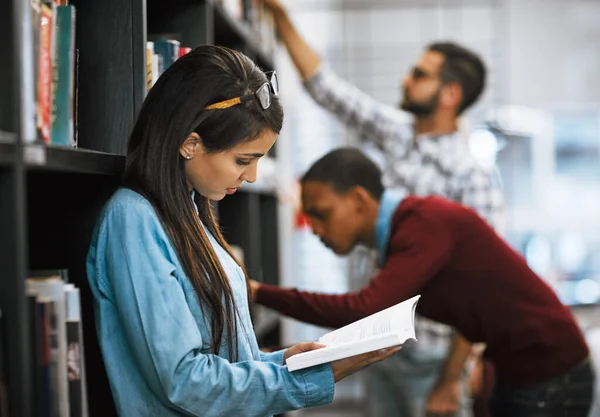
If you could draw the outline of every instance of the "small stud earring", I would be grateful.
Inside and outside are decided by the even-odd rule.
[[[187,154],[186,159],[190,160],[188,159],[192,158],[188,155]]]

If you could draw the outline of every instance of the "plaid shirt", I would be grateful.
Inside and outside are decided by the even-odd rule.
[[[325,68],[321,68],[318,74],[305,82],[305,87],[316,102],[336,115],[343,124],[356,130],[361,140],[375,144],[382,152],[384,159],[383,179],[386,187],[400,188],[411,194],[420,195],[439,195],[473,208],[494,227],[499,228],[503,217],[504,207],[499,178],[496,171],[487,171],[471,157],[466,143],[458,132],[445,135],[415,135],[412,124],[406,122],[404,115],[396,108],[380,103]],[[416,329],[419,342],[416,347],[428,348],[448,346],[452,338],[452,330],[447,326],[419,316],[416,322]]]

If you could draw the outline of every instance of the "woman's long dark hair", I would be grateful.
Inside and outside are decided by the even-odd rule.
[[[186,138],[193,132],[199,134],[204,150],[216,153],[230,149],[243,142],[253,140],[264,128],[280,133],[283,121],[283,111],[277,98],[273,97],[271,106],[264,111],[256,99],[227,109],[203,110],[209,104],[252,93],[267,81],[265,74],[245,55],[227,48],[203,44],[181,58],[165,71],[148,93],[130,137],[123,184],[141,194],[151,202],[175,246],[179,259],[192,283],[206,317],[210,317],[211,353],[218,354],[225,335],[229,335],[229,358],[237,361],[237,308],[228,278],[200,222],[204,224],[223,248],[235,259],[231,249],[222,236],[209,199],[196,193],[197,215],[190,194],[184,168],[184,161],[179,151]]]

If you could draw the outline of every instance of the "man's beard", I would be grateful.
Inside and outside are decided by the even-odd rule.
[[[440,93],[439,89],[431,99],[424,103],[418,103],[410,100],[406,91],[404,94],[404,97],[399,107],[403,110],[412,114],[417,117],[424,117],[432,115],[437,107],[439,100]]]

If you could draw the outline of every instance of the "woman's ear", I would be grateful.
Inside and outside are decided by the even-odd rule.
[[[185,159],[191,159],[195,156],[197,152],[201,150],[202,147],[201,140],[198,134],[194,132],[189,135],[184,142],[180,148],[180,152],[181,156]]]

